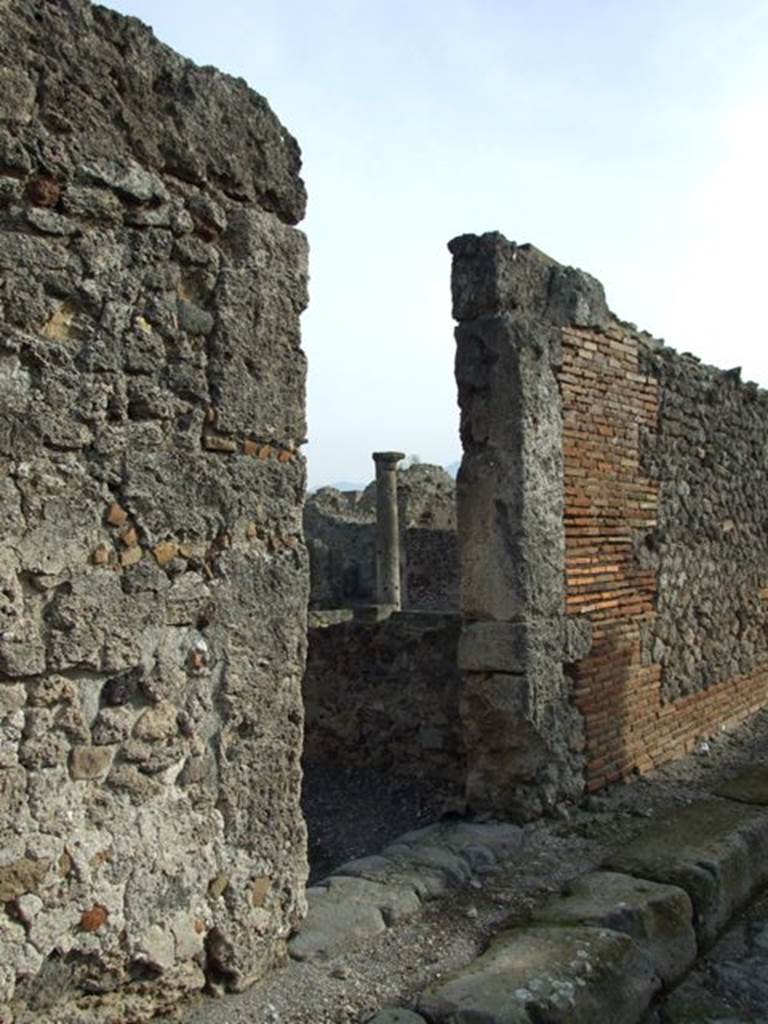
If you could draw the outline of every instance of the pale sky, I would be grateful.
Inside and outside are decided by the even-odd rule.
[[[742,365],[744,377],[768,386],[765,241],[768,230],[768,0],[443,0],[368,2],[349,0],[217,0],[117,0],[109,5],[151,24],[159,38],[192,59],[242,77],[266,99],[302,146],[310,209],[303,225],[311,244],[311,303],[302,323],[309,364],[309,485],[371,479],[373,449],[397,449],[443,465],[459,458],[447,241],[459,233],[498,230],[514,241],[533,243],[559,261],[585,269],[603,281],[611,309],[677,347],[724,368]]]

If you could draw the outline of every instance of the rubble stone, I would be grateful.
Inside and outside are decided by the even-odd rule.
[[[294,227],[306,204],[298,147],[262,98],[240,81],[185,60],[157,41],[142,23],[80,0],[56,3],[4,0],[0,38],[0,441],[0,799],[2,803],[0,889],[28,922],[0,928],[0,1018],[12,1011],[18,1021],[144,1020],[206,982],[239,990],[272,967],[305,911],[306,837],[299,805],[303,670],[309,562],[301,538],[305,359],[300,347],[299,316],[307,301],[306,241]],[[245,439],[293,453],[288,461],[254,459],[238,454]],[[208,884],[221,873],[230,879],[225,897],[213,898]],[[261,508],[259,538],[244,538],[256,504]],[[292,544],[271,550],[262,537],[292,537]],[[271,883],[254,901],[255,881],[266,877]]]

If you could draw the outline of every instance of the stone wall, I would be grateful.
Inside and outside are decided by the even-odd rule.
[[[299,346],[299,315],[306,303],[306,243],[293,227],[305,210],[298,148],[260,95],[209,68],[197,68],[157,42],[143,25],[81,0],[3,0],[0,40],[0,495],[0,797],[2,801],[0,1003],[19,1020],[139,1019],[206,982],[238,989],[260,975],[281,955],[285,938],[302,916],[306,836],[299,808],[303,668],[309,567],[300,529],[305,467],[297,449],[304,437],[304,357]]]
[[[401,590],[404,608],[434,611],[457,610],[459,576],[456,528],[455,482],[442,467],[418,463],[398,472],[398,501],[401,555]],[[330,487],[321,488],[307,499],[304,515],[304,527],[311,560],[311,608],[333,608],[376,603],[376,485],[374,480],[364,491],[342,492]]]
[[[768,619],[765,590],[768,574],[768,394],[752,384],[742,384],[738,369],[724,372],[699,364],[694,358],[658,348],[642,338],[637,355],[640,370],[658,385],[658,418],[655,430],[641,434],[641,461],[644,471],[659,483],[658,522],[644,543],[658,557],[659,593],[649,655],[662,667],[662,698],[667,701],[698,692],[718,682],[752,674],[757,667],[768,665]]]
[[[458,615],[401,612],[375,623],[351,621],[310,629],[307,668],[304,681],[306,717],[305,762],[335,762],[349,768],[359,765],[409,779],[424,779],[462,791],[465,771],[458,709],[459,681],[456,663],[460,623]]]
[[[612,316],[599,283],[582,272],[560,266],[530,246],[518,246],[495,234],[454,240],[454,310],[459,320],[457,366],[465,454],[459,479],[459,517],[464,625],[459,655],[465,672],[462,699],[471,791],[477,804],[509,805],[509,791],[524,795],[521,815],[554,798],[535,752],[548,748],[554,763],[571,767],[554,782],[563,791],[579,783],[578,751],[583,742],[585,781],[590,790],[689,752],[700,738],[732,725],[765,704],[768,684],[768,470],[765,453],[768,395],[729,372],[707,368]],[[543,694],[556,728],[545,729],[539,706]],[[507,724],[506,741],[495,740],[501,723]],[[494,739],[490,750],[481,746],[484,731]],[[565,644],[557,648],[557,621]]]
[[[432,611],[459,610],[459,577],[456,514],[456,485],[450,474],[439,466],[416,463],[399,473],[398,490],[399,521],[401,526],[402,578],[402,591],[404,607]]]
[[[371,485],[365,492],[353,491],[342,492],[330,487],[324,487],[307,497],[303,515],[304,531],[310,556],[311,576],[310,606],[314,609],[337,608],[375,602],[375,572],[376,539],[375,534],[375,485]]]

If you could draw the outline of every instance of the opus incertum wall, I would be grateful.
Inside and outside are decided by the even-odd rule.
[[[741,720],[765,704],[768,674],[768,394],[740,381],[738,371],[719,372],[671,349],[609,313],[600,283],[580,271],[560,266],[529,245],[518,246],[497,234],[461,237],[451,242],[459,392],[464,453],[458,488],[463,627],[460,651],[469,796],[473,803],[528,816],[587,785],[591,789],[690,751],[699,738]]]
[[[299,316],[306,303],[306,243],[293,226],[304,214],[299,149],[262,99],[241,81],[194,66],[157,42],[142,24],[78,0],[4,0],[0,4],[0,637],[0,899],[0,1004],[18,1020],[137,1019],[206,982],[238,989],[271,966],[303,912],[306,854],[299,802],[303,672],[308,574],[300,523],[304,480],[304,357],[300,349]]]

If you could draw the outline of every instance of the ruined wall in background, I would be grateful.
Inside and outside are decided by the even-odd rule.
[[[398,473],[398,506],[401,537],[402,577],[402,594],[404,607],[432,611],[459,610],[459,577],[456,514],[456,483],[447,471],[438,466],[417,463]]]
[[[331,487],[324,487],[307,497],[303,515],[304,530],[310,557],[311,579],[310,608],[341,608],[375,601],[375,553],[376,549],[375,526],[375,484],[363,491],[340,491]]]
[[[418,463],[398,472],[398,504],[401,541],[401,587],[404,607],[432,612],[458,609],[459,578],[456,527],[455,483],[449,474],[439,466]],[[311,608],[338,608],[376,602],[376,486],[374,481],[363,491],[341,492],[331,487],[321,488],[307,499],[304,515],[304,527],[311,560]]]
[[[765,704],[768,696],[768,396],[735,373],[713,370],[617,320],[608,310],[600,284],[582,272],[561,266],[529,246],[517,246],[498,235],[458,238],[454,243],[454,309],[459,320],[457,366],[465,454],[459,479],[459,515],[464,627],[459,651],[464,673],[463,709],[470,777],[477,804],[510,802],[496,780],[506,778],[508,792],[520,792],[520,779],[547,799],[541,745],[551,750],[554,762],[571,764],[581,742],[561,725],[547,732],[539,709],[542,696],[555,723],[582,720],[586,786],[592,789],[689,752],[699,738],[733,725]],[[559,618],[566,644],[558,653],[554,625]],[[497,722],[507,721],[506,740],[496,740]]]
[[[158,43],[142,24],[78,0],[12,0],[3,4],[0,44],[0,490],[0,798],[2,806],[0,857],[0,1004],[16,1006],[19,1020],[139,1019],[206,981],[237,989],[268,969],[302,914],[306,856],[299,802],[307,560],[300,533],[305,464],[296,451],[304,436],[304,357],[299,346],[299,315],[306,303],[306,243],[293,227],[305,210],[298,149],[262,99],[241,82],[192,65]]]
[[[456,666],[460,623],[458,615],[398,612],[382,622],[368,623],[351,621],[310,629],[307,665],[304,683],[306,717],[305,762],[309,764],[331,760],[353,771],[355,765],[410,779],[426,779],[463,792],[464,762],[458,704],[460,682]]]

